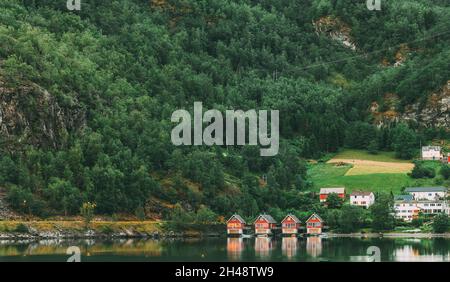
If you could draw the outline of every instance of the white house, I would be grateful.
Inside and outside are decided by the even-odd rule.
[[[416,206],[420,209],[423,214],[436,214],[446,212],[447,208],[447,205],[445,201],[420,201],[416,203]]]
[[[445,198],[447,195],[447,191],[448,189],[444,187],[411,187],[405,189],[405,193],[407,193],[413,196],[415,201],[416,200],[424,200],[433,201]]]
[[[357,191],[355,191],[350,194],[350,204],[355,206],[359,206],[363,207],[368,208],[375,202],[375,196],[373,192]]]
[[[395,202],[394,206],[395,214],[396,217],[405,221],[411,221],[419,216],[420,209],[415,203],[412,195],[401,195],[395,197]]]
[[[395,201],[394,208],[396,217],[405,221],[410,221],[418,217],[420,213],[427,215],[433,215],[441,213],[450,213],[449,207],[445,200],[432,200],[434,201],[426,200],[415,200],[412,195],[401,195],[395,197]]]
[[[423,146],[422,149],[422,159],[425,160],[439,160],[442,158],[441,151],[441,147],[439,146]]]

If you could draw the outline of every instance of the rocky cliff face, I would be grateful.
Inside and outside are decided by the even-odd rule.
[[[326,16],[318,19],[312,23],[314,27],[317,34],[326,34],[334,40],[339,42],[345,47],[355,51],[357,47],[354,40],[351,36],[351,28],[346,24],[339,19],[330,16]]]
[[[389,93],[384,96],[384,106],[382,110],[377,102],[373,102],[370,108],[370,111],[374,119],[375,124],[379,126],[395,121],[402,121],[414,123],[417,123],[422,126],[427,127],[433,127],[444,128],[450,131],[450,79],[439,91],[429,94],[426,103],[417,103],[407,106],[404,112],[401,113],[396,110],[397,106],[398,98],[395,94]]]
[[[21,85],[12,87],[8,85],[0,78],[0,131],[3,149],[15,150],[17,146],[30,144],[40,147],[62,148],[66,143],[69,134],[78,131],[84,127],[85,123],[85,113],[82,109],[77,107],[69,108],[64,108],[59,105],[55,98],[48,91],[33,83],[25,83]]]

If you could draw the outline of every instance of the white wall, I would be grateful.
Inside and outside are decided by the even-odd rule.
[[[370,194],[370,196],[364,196],[360,195],[354,196],[350,196],[350,204],[353,205],[358,206],[362,206],[367,208],[374,204],[375,199],[374,194]],[[365,204],[361,203],[364,202],[365,202]]]

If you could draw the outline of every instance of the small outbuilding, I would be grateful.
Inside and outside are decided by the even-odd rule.
[[[326,202],[327,199],[330,194],[337,194],[339,198],[344,199],[345,199],[345,189],[344,187],[340,187],[338,188],[321,188],[320,191],[320,202]]]
[[[296,216],[292,214],[288,214],[282,221],[281,224],[282,234],[287,235],[292,235],[297,234],[300,227],[301,222],[300,221]]]
[[[276,222],[273,218],[273,217],[267,214],[260,214],[256,219],[254,223],[255,233],[255,235],[271,235],[276,228]]]
[[[240,215],[236,214],[230,217],[230,218],[227,222],[227,234],[230,235],[242,235],[246,226],[246,222],[245,221]]]
[[[324,222],[322,218],[318,215],[314,213],[314,214],[311,215],[306,222],[306,224],[307,234],[316,235],[321,234]]]

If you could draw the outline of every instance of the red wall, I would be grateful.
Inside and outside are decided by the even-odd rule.
[[[242,229],[244,227],[244,223],[243,225],[239,220],[235,219],[232,219],[228,221],[227,226],[228,229]]]

